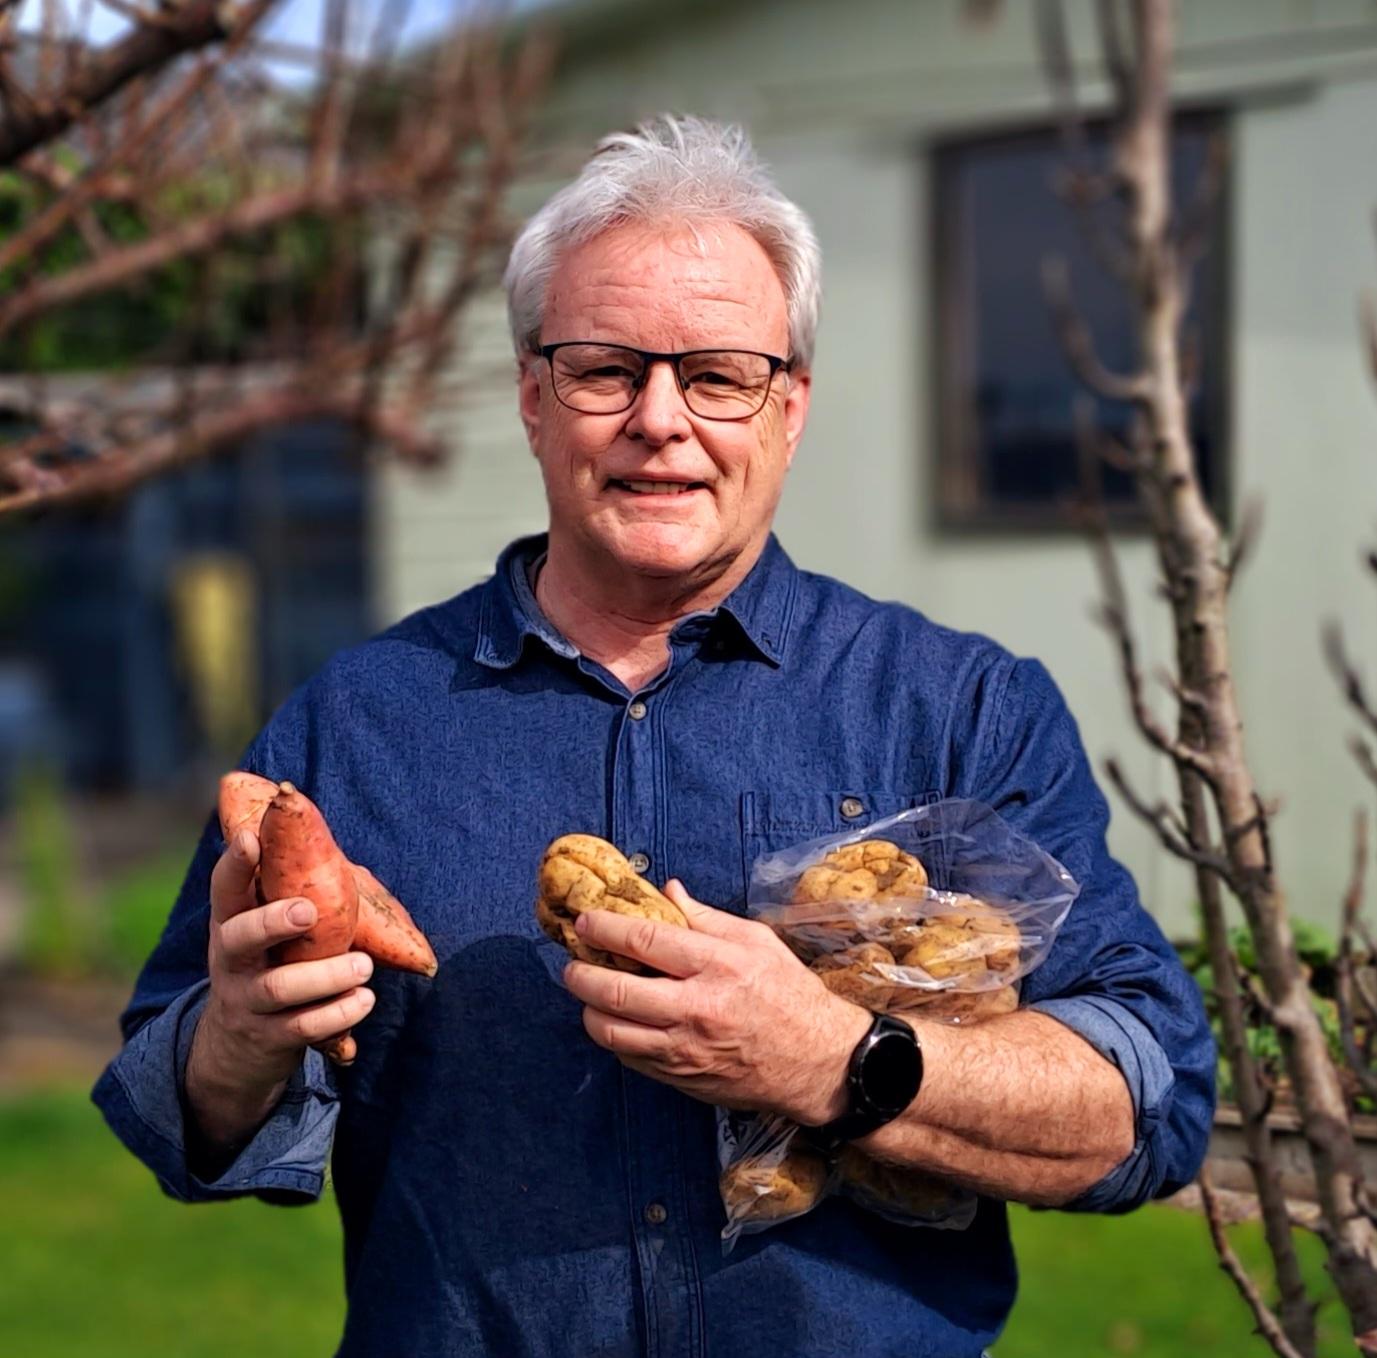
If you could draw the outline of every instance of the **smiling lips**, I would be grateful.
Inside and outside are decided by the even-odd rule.
[[[696,481],[640,480],[628,480],[613,478],[608,483],[610,487],[629,491],[635,494],[648,495],[679,495],[695,489],[706,489],[704,483]]]

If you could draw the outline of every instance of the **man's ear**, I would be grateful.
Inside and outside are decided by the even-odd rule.
[[[518,359],[518,384],[519,412],[532,454],[536,453],[541,411],[541,396],[539,374],[541,363],[531,354],[521,354]]]
[[[786,467],[791,464],[802,437],[810,407],[811,395],[811,370],[804,369],[787,374],[789,384],[784,403],[784,428],[786,444]]]

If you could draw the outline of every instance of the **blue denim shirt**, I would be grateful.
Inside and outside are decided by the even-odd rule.
[[[754,857],[946,795],[983,799],[1067,866],[1083,887],[1048,960],[1024,982],[1023,999],[1080,1033],[1124,1073],[1137,1115],[1133,1153],[1072,1207],[1121,1212],[1191,1180],[1207,1146],[1215,1055],[1197,991],[1104,844],[1107,811],[1064,703],[1043,665],[796,567],[773,537],[744,583],[717,609],[685,618],[672,629],[670,665],[635,695],[555,631],[536,606],[525,571],[545,539],[514,542],[488,582],[420,612],[332,661],[287,701],[248,750],[244,767],[301,785],[321,806],[346,854],[374,869],[415,914],[441,960],[434,980],[380,969],[375,1010],[358,1028],[359,1062],[341,1073],[310,1052],[279,1107],[219,1180],[204,1183],[189,1170],[179,1084],[205,987],[209,873],[223,846],[212,816],[167,927],[123,1019],[126,1042],[93,1095],[116,1132],[175,1198],[197,1201],[249,1194],[306,1201],[320,1194],[329,1162],[344,1224],[349,1308],[340,1354],[574,1358],[837,1358],[973,1358],[997,1335],[1014,1299],[1016,1276],[1003,1204],[985,1199],[966,1231],[902,1228],[838,1200],[722,1252],[713,1109],[624,1067],[585,1036],[578,1005],[559,982],[564,955],[538,931],[532,911],[535,870],[546,843],[567,831],[593,832],[648,858],[653,881],[679,876],[698,899],[741,912]]]

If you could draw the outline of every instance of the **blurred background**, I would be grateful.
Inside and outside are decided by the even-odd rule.
[[[1091,615],[1100,589],[1079,517],[1073,378],[1044,296],[1043,261],[1058,257],[1109,366],[1132,366],[1132,315],[1057,184],[1064,160],[1032,3],[946,0],[536,0],[479,16],[492,36],[468,54],[472,123],[428,153],[468,167],[442,205],[418,171],[409,223],[337,214],[321,188],[310,213],[238,234],[206,264],[178,259],[64,301],[38,290],[129,241],[158,241],[182,221],[167,195],[179,186],[198,214],[272,162],[316,178],[330,89],[352,82],[350,135],[335,138],[331,175],[375,204],[399,187],[368,188],[369,155],[423,155],[424,125],[404,112],[422,84],[435,97],[471,8],[439,0],[354,6],[284,0],[210,81],[226,124],[179,104],[179,156],[158,176],[159,212],[121,218],[112,175],[150,173],[132,152],[37,259],[0,253],[0,450],[56,431],[0,495],[0,1202],[0,1350],[17,1354],[327,1354],[337,1340],[343,1304],[333,1211],[172,1205],[98,1121],[85,1092],[118,1043],[116,1017],[170,907],[220,774],[276,706],[336,650],[484,578],[507,541],[546,525],[542,489],[515,415],[512,358],[497,277],[513,223],[577,168],[601,134],[664,108],[744,122],[784,190],[813,217],[824,249],[825,293],[810,424],[776,526],[796,562],[1044,660],[1064,691],[1096,766],[1113,754],[1149,801],[1172,795],[1173,770],[1136,736],[1111,643]],[[1261,786],[1282,803],[1271,830],[1307,964],[1325,973],[1349,876],[1352,814],[1371,794],[1345,749],[1353,728],[1327,669],[1320,628],[1340,619],[1353,663],[1377,674],[1377,634],[1366,554],[1377,541],[1377,396],[1358,310],[1377,277],[1377,5],[1368,0],[1192,0],[1178,5],[1172,176],[1182,198],[1215,166],[1188,326],[1198,367],[1189,409],[1201,480],[1226,530],[1262,517],[1229,617],[1249,751]],[[1266,1353],[1189,1202],[1108,1220],[1015,1212],[1024,1291],[996,1355]],[[79,161],[6,161],[6,134],[33,112],[13,91],[49,91],[128,40],[140,13],[123,4],[0,4],[0,246],[30,230]],[[1147,673],[1171,654],[1152,541],[1127,476],[1109,471],[1103,488]],[[1195,877],[1112,798],[1111,843],[1167,934],[1198,957]],[[1090,0],[1063,6],[1086,109],[1106,107]],[[202,452],[138,466],[131,450],[176,424],[195,387]],[[109,153],[152,102],[69,129],[65,155]],[[289,417],[231,420],[295,363]],[[174,62],[142,77],[145,101],[200,68]],[[94,481],[82,451],[109,444],[119,475]],[[1348,1352],[1341,1317],[1323,1311],[1321,1352]],[[1241,1221],[1236,1246],[1266,1276],[1256,1225]],[[395,450],[377,435],[396,408],[409,420]],[[1240,1163],[1224,1126],[1216,1147],[1222,1178]],[[1322,1255],[1303,1242],[1304,1264],[1323,1295]],[[1101,401],[1100,423],[1123,431],[1127,409]],[[224,32],[185,53],[194,64],[225,45]],[[1105,157],[1103,130],[1091,116],[1088,155]]]

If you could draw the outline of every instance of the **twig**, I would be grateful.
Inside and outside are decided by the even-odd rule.
[[[1377,733],[1377,713],[1368,702],[1361,676],[1348,659],[1343,641],[1342,632],[1337,622],[1331,620],[1324,625],[1322,636],[1324,651],[1332,673],[1340,686],[1346,701],[1371,732]]]
[[[1106,773],[1129,806],[1143,821],[1155,830],[1160,841],[1167,850],[1184,861],[1214,873],[1232,889],[1236,889],[1229,861],[1224,855],[1216,850],[1198,847],[1186,841],[1172,821],[1172,812],[1164,801],[1150,807],[1132,788],[1117,761],[1111,757],[1105,764]]]
[[[1126,375],[1112,372],[1099,359],[1090,331],[1072,300],[1065,259],[1049,257],[1043,261],[1042,276],[1044,291],[1061,346],[1078,379],[1091,390],[1108,399],[1142,404],[1150,395],[1145,373]]]
[[[1261,533],[1263,510],[1263,502],[1260,496],[1254,495],[1245,500],[1238,530],[1229,548],[1224,567],[1226,578],[1231,589],[1245,562],[1251,557]]]
[[[1207,1166],[1202,1166],[1198,1179],[1202,1204],[1211,1237],[1222,1268],[1230,1277],[1257,1321],[1257,1330],[1280,1358],[1303,1358],[1302,1354],[1291,1344],[1275,1314],[1270,1309],[1231,1246],[1220,1218],[1220,1209],[1210,1182]]]
[[[1365,1058],[1357,1043],[1352,1002],[1356,972],[1353,950],[1353,940],[1362,901],[1367,858],[1367,814],[1361,810],[1355,814],[1354,833],[1354,855],[1352,872],[1341,910],[1341,928],[1336,960],[1337,982],[1335,996],[1342,1044],[1350,1068],[1369,1097],[1377,1098],[1377,1074]],[[1370,998],[1364,993],[1364,1002]]]

